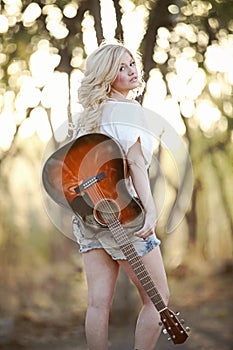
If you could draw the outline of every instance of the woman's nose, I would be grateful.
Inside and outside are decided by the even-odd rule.
[[[135,74],[134,73],[133,67],[129,67],[128,72],[129,75]]]

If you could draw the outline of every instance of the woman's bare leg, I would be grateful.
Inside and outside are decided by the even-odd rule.
[[[148,296],[142,287],[136,276],[132,270],[131,267],[127,261],[119,260],[119,263],[136,286],[141,297],[143,304],[142,308],[138,317],[135,333],[135,349],[142,350],[153,350],[158,340],[159,336],[161,332],[161,326],[159,326],[160,316],[158,312]],[[143,256],[142,260],[145,266],[149,272],[165,304],[167,304],[169,297],[169,292],[166,275],[159,247],[155,247],[151,252]]]
[[[115,261],[102,249],[95,249],[83,254],[84,265],[87,278],[88,290],[88,306],[85,325],[87,342],[89,350],[107,350],[108,346],[108,332],[109,312],[111,307],[120,265]]]

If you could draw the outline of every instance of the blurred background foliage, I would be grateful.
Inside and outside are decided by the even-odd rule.
[[[174,178],[174,167],[165,150],[159,145],[157,152],[163,174],[155,173],[152,180],[155,199],[161,176],[165,174],[167,183],[166,197],[157,230],[162,242],[162,249],[167,272],[182,277],[189,273],[206,272],[215,269],[222,271],[231,265],[232,253],[233,179],[233,104],[233,0],[227,0],[111,0],[59,0],[24,1],[18,0],[2,0],[0,4],[0,78],[0,190],[1,202],[0,211],[0,315],[23,313],[24,317],[36,318],[38,309],[46,317],[62,314],[79,316],[85,308],[86,285],[77,244],[59,233],[46,214],[41,193],[40,180],[42,160],[47,142],[52,137],[56,144],[63,139],[74,116],[80,109],[77,99],[77,91],[84,67],[86,56],[104,40],[111,41],[115,38],[123,40],[132,51],[139,50],[142,55],[146,89],[141,101],[144,106],[163,115],[187,144],[193,167],[194,181],[191,202],[183,220],[173,233],[168,235],[165,228],[169,218],[173,215],[178,186]],[[120,293],[125,296],[128,282],[122,277],[122,287]],[[57,128],[65,122],[63,133],[56,133]],[[126,299],[122,298],[118,307],[122,308]],[[185,185],[186,175],[185,170],[181,180]]]

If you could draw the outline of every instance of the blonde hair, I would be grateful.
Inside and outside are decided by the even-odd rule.
[[[79,125],[86,131],[97,131],[99,128],[103,105],[110,98],[111,90],[111,85],[115,80],[119,71],[122,55],[127,51],[135,61],[137,65],[140,66],[140,56],[137,54],[133,55],[126,47],[121,44],[101,44],[94,52],[90,54],[86,61],[86,67],[83,79],[82,79],[78,94],[79,103],[83,106],[84,109],[79,118]],[[141,70],[138,66],[138,73],[139,86],[137,93],[143,87],[143,83],[141,74]]]

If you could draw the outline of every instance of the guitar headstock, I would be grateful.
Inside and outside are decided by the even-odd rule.
[[[177,317],[178,316],[171,311],[172,310],[166,309],[160,312],[161,320],[164,326],[166,331],[165,332],[169,334],[170,337],[169,340],[172,340],[174,344],[181,344],[185,342],[188,337],[187,331],[188,333],[189,329],[188,327],[185,329]]]

